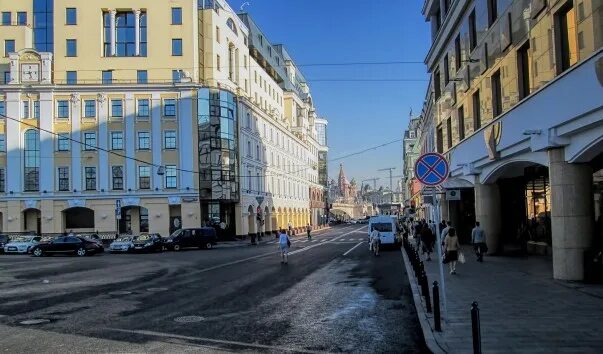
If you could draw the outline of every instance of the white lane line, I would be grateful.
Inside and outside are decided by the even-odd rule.
[[[289,255],[291,255],[303,252],[313,248],[319,246],[329,243],[333,243],[346,236],[356,231],[351,231],[349,232],[335,237],[328,241],[324,240],[319,243],[312,245],[306,247],[289,253]]]
[[[256,343],[248,343],[200,337],[187,336],[174,334],[143,330],[130,330],[114,328],[107,328],[107,330],[133,334],[137,334],[151,336],[166,338],[171,338],[206,342],[227,345],[231,345],[243,347],[253,348],[274,350],[286,352],[313,353],[322,353],[317,351],[312,351],[298,348],[294,348],[277,346],[264,345]]]
[[[358,243],[353,247],[344,253],[343,256],[346,256],[359,246],[363,244],[363,242],[360,242]]]

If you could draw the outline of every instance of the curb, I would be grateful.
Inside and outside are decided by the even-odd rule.
[[[420,290],[417,284],[417,280],[412,272],[412,267],[403,247],[402,246],[401,251],[408,279],[412,292],[413,300],[426,345],[431,352],[435,354],[448,354],[450,351],[444,341],[441,334],[435,332],[431,324],[432,315],[426,312],[425,308],[423,306],[421,294]],[[442,320],[442,326],[445,327],[445,322]]]

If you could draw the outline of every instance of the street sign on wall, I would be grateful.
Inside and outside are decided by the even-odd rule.
[[[425,186],[437,186],[444,182],[447,178],[449,173],[449,166],[447,161],[444,156],[438,153],[427,153],[420,156],[416,161],[414,170],[416,179]]]

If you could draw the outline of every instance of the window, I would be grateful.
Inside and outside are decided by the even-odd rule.
[[[137,102],[137,116],[140,117],[149,117],[150,113],[150,100],[148,99],[138,99]]]
[[[559,48],[557,51],[560,64],[558,67],[558,74],[568,69],[575,64],[578,60],[576,25],[575,11],[572,5],[572,2],[568,2],[555,16],[557,44]]]
[[[29,101],[27,100],[23,101],[22,100],[22,105],[21,118],[26,118],[24,119],[30,118],[30,108]]]
[[[261,161],[261,158],[259,145],[256,145],[256,159],[260,161]]]
[[[141,150],[150,150],[151,146],[150,145],[150,133],[148,132],[138,132],[138,149]]]
[[[172,56],[182,56],[183,51],[182,44],[182,39],[172,39]]]
[[[517,56],[518,78],[519,98],[520,100],[526,97],[530,94],[531,90],[531,71],[530,69],[532,64],[531,57],[529,41],[527,41],[522,47],[518,49]]]
[[[177,143],[176,131],[165,131],[164,134],[164,149],[176,149]]]
[[[75,39],[67,39],[66,42],[66,56],[69,57],[73,57],[77,56],[77,40]]]
[[[87,118],[92,118],[96,117],[96,101],[94,100],[85,100],[84,103],[84,117]]]
[[[57,151],[69,151],[70,149],[71,142],[69,137],[69,133],[59,133],[57,139]]]
[[[0,136],[0,152],[6,152],[6,135],[3,133],[1,133]]]
[[[251,127],[251,115],[248,113],[247,112],[246,119],[246,126],[249,130]]]
[[[102,71],[102,84],[112,84],[113,82],[113,78],[111,69],[107,71]]]
[[[40,157],[40,139],[39,132],[33,128],[25,132],[24,137],[24,191],[29,192],[39,191],[39,179]]]
[[[66,83],[69,85],[73,85],[77,84],[77,72],[75,71],[67,71],[66,74]]]
[[[144,84],[148,83],[148,74],[146,70],[138,70],[137,73],[137,83],[140,84]]]
[[[139,189],[150,189],[151,166],[139,166],[138,170],[139,182]]]
[[[117,12],[115,16],[115,44],[116,56],[125,57],[136,55],[135,40],[136,36],[135,29],[135,14],[131,10],[126,12]]]
[[[10,76],[10,72],[8,71],[6,71],[4,72],[3,83],[7,84],[11,81]]]
[[[172,70],[172,82],[175,83],[180,83],[181,81],[181,71],[179,70]]]
[[[220,29],[217,25],[216,28],[216,42],[220,43]]]
[[[61,191],[69,191],[70,187],[69,184],[69,168],[67,167],[59,167],[58,170],[58,190]]]
[[[139,53],[140,56],[145,57],[147,56],[147,16],[145,12],[142,12],[140,16],[139,29],[139,36],[140,40]]]
[[[123,166],[112,166],[112,189],[115,190],[123,190]]]
[[[436,70],[434,73],[434,89],[435,99],[436,101],[440,98],[441,94],[441,76],[439,70]]]
[[[4,169],[0,169],[0,192],[4,193],[6,189],[5,188],[5,171]]]
[[[481,118],[480,93],[478,89],[472,96],[472,100],[473,120],[473,127],[474,131],[477,131],[481,126]]]
[[[493,24],[496,20],[498,16],[498,10],[497,5],[498,7],[498,1],[496,0],[487,0],[488,20],[488,25],[489,27],[493,25]]]
[[[111,45],[111,14],[108,12],[103,12],[103,54],[106,58],[113,55]]]
[[[84,135],[84,150],[88,151],[92,151],[96,149],[97,144],[96,139],[96,133],[94,132],[85,132]]]
[[[15,52],[15,41],[11,39],[6,39],[8,40],[5,40],[4,52],[4,56],[7,57],[8,57],[9,53]]]
[[[27,12],[17,12],[17,25],[27,25]]]
[[[502,114],[502,88],[501,83],[500,70],[494,73],[491,78],[492,99],[492,103],[493,119]]]
[[[123,117],[123,101],[120,99],[112,99],[111,102],[111,117]]]
[[[450,72],[449,57],[447,53],[444,57],[444,86],[447,86],[449,82],[450,78]]]
[[[57,118],[64,119],[68,119],[69,117],[69,101],[67,100],[58,100],[57,103]]]
[[[453,144],[452,137],[452,131],[451,118],[449,117],[446,122],[447,138],[447,146],[449,150],[451,148]]]
[[[216,55],[216,67],[217,71],[220,71],[221,66],[221,62],[220,55]]]
[[[465,137],[465,119],[464,108],[465,107],[461,106],[458,109],[458,113],[457,117],[458,121],[457,120],[458,128],[459,140],[463,140]]]
[[[123,145],[123,132],[111,132],[111,150],[123,150],[124,146]]]
[[[470,13],[469,20],[469,38],[470,50],[472,51],[477,45],[477,30],[475,9]]]
[[[456,36],[455,43],[455,71],[459,71],[461,67],[462,63],[461,52],[461,45],[460,34]]]
[[[66,8],[65,19],[66,17],[65,24],[68,25],[76,25],[77,23],[77,12],[76,8]]]
[[[11,25],[11,19],[12,15],[11,12],[2,12],[2,25],[7,26]]]
[[[236,26],[234,22],[230,17],[226,22],[227,26],[232,30],[235,35],[239,34],[237,32]]]
[[[247,156],[250,157],[252,156],[251,144],[250,141],[247,141]]]
[[[172,165],[167,165],[169,166],[165,166],[165,188],[177,188],[177,173],[176,166]]]
[[[163,111],[163,115],[166,117],[175,117],[176,115],[176,100],[174,99],[165,99],[163,102],[163,106],[164,110]]]
[[[39,119],[40,117],[40,103],[37,99],[36,101],[33,101],[33,118],[35,119]]]
[[[172,13],[172,25],[181,25],[182,23],[182,8],[178,8],[180,7],[176,8],[173,8],[171,9]]]
[[[85,167],[85,189],[89,191],[92,190],[96,190],[96,167]]]

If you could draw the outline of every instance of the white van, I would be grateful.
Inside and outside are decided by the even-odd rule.
[[[393,245],[397,243],[397,225],[395,217],[387,215],[378,215],[370,218],[368,224],[368,234],[369,238],[372,231],[375,230],[379,231],[381,244],[386,245],[390,244]]]

